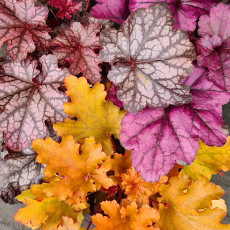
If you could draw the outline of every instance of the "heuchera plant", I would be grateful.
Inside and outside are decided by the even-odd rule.
[[[41,2],[33,0],[0,0],[0,45],[6,44],[6,56],[0,68],[0,129],[2,138],[0,160],[0,198],[11,205],[22,201],[26,206],[16,213],[14,220],[34,229],[50,230],[85,229],[81,226],[84,219],[83,212],[93,215],[87,229],[105,230],[167,230],[192,229],[203,230],[230,229],[230,225],[220,223],[226,213],[226,205],[220,197],[224,194],[223,189],[210,182],[212,175],[230,170],[230,139],[223,131],[222,106],[230,101],[230,5],[228,1],[210,0],[119,0],[115,1],[103,0],[45,0]]]

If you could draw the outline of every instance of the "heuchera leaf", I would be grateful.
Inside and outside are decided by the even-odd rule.
[[[142,7],[146,8],[155,3],[167,3],[173,15],[175,20],[175,25],[174,23],[173,29],[177,29],[178,28],[183,29],[187,31],[192,31],[195,29],[196,25],[196,21],[200,16],[208,13],[211,7],[215,4],[219,2],[219,0],[130,0],[129,3],[129,7],[130,11],[133,11],[137,9]]]
[[[219,223],[224,217],[226,213],[222,209],[216,208],[212,209],[212,200],[218,200],[224,193],[222,188],[212,183],[210,183],[203,185],[201,181],[195,181],[188,179],[188,176],[184,175],[180,175],[177,177],[172,177],[169,181],[169,185],[162,185],[160,188],[160,193],[161,197],[158,198],[159,203],[160,219],[155,226],[163,230],[193,229],[202,230],[211,230],[230,229],[230,225],[226,225]]]
[[[104,85],[97,83],[90,89],[89,85],[84,77],[78,78],[71,76],[64,79],[67,90],[66,94],[71,97],[71,103],[64,103],[64,112],[68,114],[72,117],[77,117],[78,121],[71,120],[67,118],[64,122],[60,122],[54,125],[54,130],[57,131],[57,135],[61,136],[64,134],[68,135],[72,135],[76,141],[91,136],[95,137],[96,142],[101,143],[103,147],[103,151],[108,154],[114,154],[113,145],[110,138],[113,134],[115,138],[119,138],[119,134],[121,129],[121,119],[125,116],[126,111],[121,111],[110,101],[105,101],[106,93],[104,90]]]
[[[100,24],[86,24],[85,27],[79,22],[73,22],[68,30],[61,30],[61,36],[54,38],[51,44],[59,47],[52,51],[57,58],[60,64],[64,64],[66,60],[69,61],[70,65],[69,69],[72,74],[75,75],[82,73],[84,77],[88,79],[92,83],[99,82],[101,78],[100,72],[101,68],[97,65],[103,61],[99,57],[99,55],[94,52],[95,49],[100,48],[99,37],[95,35],[100,32]]]
[[[30,145],[32,140],[38,138],[43,138],[46,133],[46,128],[44,124],[45,120],[49,118],[53,122],[62,121],[66,116],[63,111],[63,101],[67,101],[67,96],[57,89],[63,84],[64,77],[69,75],[69,71],[66,69],[59,69],[57,66],[57,59],[52,55],[43,55],[39,60],[42,66],[42,74],[37,68],[37,60],[26,60],[19,63],[10,62],[3,65],[4,72],[0,72],[0,104],[2,111],[0,115],[0,128],[4,133],[4,141],[12,150],[19,151]]]
[[[144,204],[149,204],[149,197],[159,192],[159,188],[161,184],[166,183],[168,179],[167,176],[161,177],[159,181],[154,183],[150,183],[143,180],[140,176],[138,172],[132,167],[130,167],[130,168],[126,173],[122,174],[122,181],[121,186],[123,190],[124,188],[124,192],[127,196],[128,197],[126,198],[132,202],[136,202],[139,207],[140,207]]]
[[[100,19],[112,20],[119,24],[122,24],[130,14],[127,0],[118,0],[114,1],[108,0],[97,0],[97,4],[93,7],[92,8],[90,14],[94,17]]]
[[[64,19],[69,19],[71,18],[71,14],[75,14],[76,12],[76,11],[80,10],[81,6],[82,6],[82,2],[75,2],[72,0],[49,0],[48,3],[50,5],[54,7],[59,9],[58,14],[57,12],[57,17]]]
[[[92,137],[85,139],[84,143],[81,147],[81,152],[79,155],[79,144],[75,143],[72,136],[64,136],[60,144],[54,141],[50,138],[46,138],[45,140],[39,139],[32,141],[32,147],[38,154],[37,161],[46,165],[44,172],[44,176],[53,177],[57,173],[64,178],[55,179],[43,185],[43,192],[48,196],[56,196],[58,200],[66,200],[66,198],[70,197],[74,194],[84,201],[88,192],[94,192],[102,186],[108,188],[113,185],[113,181],[105,173],[111,169],[112,163],[108,168],[109,164],[106,154],[102,150],[101,144],[95,144],[94,138]],[[101,167],[98,167],[100,163]]]
[[[54,228],[58,226],[61,220],[61,216],[66,216],[73,219],[76,223],[79,213],[80,212],[76,212],[74,208],[67,204],[63,201],[59,201],[54,197],[48,197],[41,201],[38,201],[31,198],[27,198],[25,199],[25,203],[27,206],[23,208],[18,210],[18,211],[14,216],[14,220],[29,227],[40,228],[38,227],[42,226],[42,230],[49,230]]]
[[[125,230],[123,229],[132,230],[160,230],[152,226],[152,224],[158,221],[160,217],[158,212],[147,204],[143,205],[140,209],[137,208],[137,204],[133,202],[129,205],[125,206],[120,205],[114,200],[110,201],[101,202],[101,207],[105,214],[109,216],[109,218],[100,214],[95,214],[97,215],[92,216],[92,221],[96,226],[93,230],[99,230],[103,229],[110,230]]]
[[[223,3],[221,3],[214,7],[210,11],[210,16],[206,15],[200,17],[199,24],[199,28],[198,33],[203,37],[197,41],[197,49],[199,54],[198,59],[198,64],[201,66],[206,66],[209,70],[209,79],[214,82],[220,87],[224,90],[230,91],[230,32],[230,6]]]
[[[85,230],[85,228],[81,227],[81,224],[77,222],[75,224],[72,218],[69,218],[65,216],[64,217],[63,215],[62,220],[58,227],[53,230]]]
[[[21,61],[26,58],[27,52],[32,53],[36,48],[42,51],[46,51],[49,45],[50,39],[51,38],[48,32],[50,31],[49,27],[46,25],[46,21],[48,14],[48,8],[45,6],[39,6],[35,7],[36,0],[0,0],[0,47],[4,42],[8,43],[6,50],[8,54],[13,60],[17,62]]]
[[[113,85],[109,88],[108,95],[109,100],[111,100],[114,104],[115,105],[118,107],[123,108],[123,104],[119,99],[118,101],[117,95],[118,87]]]
[[[18,203],[15,199],[15,196],[19,195],[23,191],[29,188],[31,184],[35,184],[40,182],[42,180],[44,167],[41,164],[37,163],[36,158],[37,154],[35,152],[28,155],[22,152],[15,152],[9,149],[8,150],[8,154],[3,158],[5,159],[0,160],[0,172],[1,170],[0,179],[0,198],[7,203],[13,204]]]
[[[191,101],[191,96],[189,93],[189,88],[179,83],[180,79],[185,77],[192,73],[193,67],[191,62],[195,57],[195,52],[194,47],[189,40],[188,36],[184,31],[180,30],[173,31],[172,27],[174,20],[166,4],[155,4],[146,9],[141,8],[132,13],[119,30],[113,29],[106,29],[101,32],[100,41],[103,48],[100,52],[100,57],[106,62],[110,62],[112,68],[108,74],[108,79],[116,85],[118,85],[118,91],[117,96],[119,100],[123,102],[125,109],[132,113],[145,108],[147,104],[150,107],[164,108],[171,104],[180,105]]]
[[[218,170],[226,171],[230,170],[230,137],[228,137],[225,145],[221,147],[212,147],[206,146],[200,139],[199,142],[199,148],[194,161],[188,166],[186,166],[181,170],[180,174],[184,174],[187,175],[194,180],[198,180],[203,182],[204,183],[208,183],[210,180],[212,175],[218,173]]]
[[[131,155],[132,163],[136,170],[140,172],[141,177],[149,182],[153,182],[158,180],[160,176],[167,174],[176,162],[180,164],[189,164],[193,161],[198,149],[198,137],[207,145],[212,146],[222,146],[226,141],[226,135],[221,132],[221,127],[224,123],[221,116],[222,110],[221,106],[229,101],[230,93],[224,92],[212,82],[208,80],[208,73],[207,69],[195,67],[193,72],[187,79],[183,80],[184,84],[191,88],[192,100],[189,104],[178,106],[171,105],[164,109],[146,108],[139,112],[133,114],[127,113],[122,121],[122,129],[120,135],[120,141],[124,148],[128,150],[133,150]]]

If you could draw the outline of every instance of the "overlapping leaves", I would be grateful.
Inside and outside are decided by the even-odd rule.
[[[212,81],[224,90],[229,91],[230,89],[230,32],[230,6],[226,4],[222,3],[214,7],[210,11],[210,16],[205,15],[200,17],[199,24],[199,28],[198,33],[203,37],[197,41],[198,59],[198,64],[207,67],[209,70],[209,79]]]
[[[69,197],[72,197],[74,193],[79,197],[79,201],[85,201],[88,192],[93,192],[100,188],[101,184],[104,188],[108,188],[113,185],[112,179],[108,178],[106,172],[111,168],[109,160],[105,153],[103,152],[100,144],[95,144],[95,141],[93,137],[86,139],[80,150],[81,152],[79,155],[79,144],[75,144],[72,136],[64,136],[60,144],[54,141],[50,137],[43,140],[39,139],[32,142],[32,148],[38,153],[37,162],[47,165],[44,171],[44,175],[51,178],[50,182],[43,185],[43,191],[48,196],[56,196],[58,200],[65,200]],[[56,173],[64,178],[53,178]],[[98,167],[100,163],[100,169]]]
[[[95,35],[100,32],[100,24],[86,24],[85,27],[79,22],[73,22],[68,30],[61,30],[61,35],[53,39],[51,44],[57,48],[53,50],[53,53],[57,58],[60,64],[64,64],[67,60],[70,64],[69,71],[74,75],[82,73],[84,77],[88,79],[91,83],[95,83],[100,81],[101,77],[100,73],[101,69],[98,65],[102,62],[98,55],[93,51],[100,47],[99,42],[99,37]]]
[[[27,53],[33,52],[36,48],[43,52],[47,50],[51,38],[49,34],[50,28],[46,25],[46,21],[48,14],[48,8],[45,6],[39,6],[35,7],[36,0],[0,0],[0,46],[5,42],[7,42],[7,46],[6,50],[8,54],[13,60],[18,62],[26,59]]]
[[[77,117],[78,121],[71,120],[67,118],[64,122],[61,122],[54,125],[54,128],[59,136],[64,135],[62,134],[72,135],[76,141],[90,136],[94,136],[96,141],[102,144],[104,153],[105,152],[108,154],[114,154],[114,148],[110,138],[113,134],[115,138],[119,138],[119,134],[121,129],[121,119],[125,116],[126,111],[119,111],[119,108],[114,105],[111,101],[105,101],[106,93],[104,90],[104,86],[99,83],[94,84],[94,85],[91,89],[85,78],[77,78],[73,76],[65,78],[65,83],[67,90],[66,94],[71,98],[71,103],[64,103],[64,112],[68,114],[72,117]]]
[[[207,145],[212,146],[222,146],[225,142],[226,135],[221,132],[221,127],[224,123],[221,116],[222,110],[221,106],[229,101],[230,94],[224,91],[213,83],[208,80],[208,73],[207,69],[195,67],[194,71],[187,79],[182,82],[191,89],[192,101],[188,104],[177,106],[172,105],[164,109],[146,108],[137,113],[131,114],[127,113],[122,121],[122,129],[120,135],[120,140],[123,146],[128,150],[132,150],[132,163],[136,170],[140,172],[141,177],[149,182],[153,182],[158,180],[160,176],[167,174],[176,162],[183,164],[190,164],[194,159],[198,149],[198,137]]]
[[[90,14],[94,17],[99,19],[112,20],[120,24],[121,24],[125,21],[128,16],[130,12],[129,11],[128,2],[125,0],[107,1],[109,0],[97,0],[97,4],[93,7],[92,8]]]
[[[189,88],[179,83],[180,79],[185,77],[192,73],[193,67],[191,63],[195,56],[194,48],[187,35],[184,31],[180,30],[173,31],[172,28],[174,21],[166,4],[155,4],[146,9],[139,9],[131,14],[119,30],[112,29],[102,30],[100,38],[100,42],[103,48],[100,52],[100,57],[106,62],[110,62],[112,69],[108,74],[108,79],[118,86],[118,99],[122,101],[126,110],[133,113],[145,108],[147,106],[160,108],[169,106],[171,104],[179,105],[187,103],[191,101],[191,96],[189,93]]]
[[[64,101],[67,101],[67,96],[57,89],[63,85],[63,78],[69,75],[69,71],[66,69],[61,69],[57,67],[57,59],[52,55],[43,55],[39,60],[42,66],[42,74],[37,68],[37,61],[28,59],[19,63],[9,62],[3,65],[3,70],[0,74],[0,104],[1,108],[0,121],[0,125],[1,131],[5,132],[4,141],[12,150],[19,151],[30,145],[32,140],[38,138],[43,138],[46,133],[46,128],[44,124],[45,120],[50,118],[52,122],[62,121],[66,116],[62,107]]]
[[[178,28],[183,29],[187,31],[193,31],[196,27],[196,21],[199,17],[200,16],[208,13],[211,7],[215,4],[219,2],[219,0],[130,0],[129,3],[129,7],[131,11],[133,11],[139,8],[145,7],[146,8],[155,3],[167,3],[175,20],[175,25],[174,23],[173,29],[177,29]]]

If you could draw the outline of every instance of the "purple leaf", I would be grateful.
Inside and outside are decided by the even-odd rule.
[[[213,83],[208,80],[208,73],[207,69],[195,67],[194,71],[187,79],[183,80],[184,84],[191,88],[192,97],[192,101],[188,104],[177,106],[170,105],[169,107],[164,109],[146,108],[139,112],[134,114],[127,113],[122,121],[122,129],[120,135],[120,141],[123,147],[128,150],[132,150],[132,163],[136,170],[139,171],[142,178],[150,182],[157,181],[162,176],[168,173],[170,169],[174,166],[175,162],[182,164],[189,164],[193,161],[198,149],[198,137],[207,145],[212,146],[222,146],[226,141],[226,135],[221,132],[221,125],[224,125],[221,114],[222,110],[221,106],[229,101],[230,93],[225,92]]]
[[[118,23],[118,24],[122,24],[130,14],[127,0],[97,0],[98,3],[93,7],[92,8],[90,14],[94,17],[100,19],[112,20]]]
[[[146,8],[150,6],[151,4],[156,3],[167,3],[175,19],[175,23],[173,27],[173,29],[177,29],[178,28],[183,29],[187,31],[192,31],[195,29],[196,25],[196,21],[199,16],[208,13],[211,7],[215,4],[219,2],[219,0],[130,0],[129,4],[129,8],[131,12],[139,8]]]
[[[23,152],[15,152],[9,149],[8,148],[8,153],[5,158],[0,160],[0,172],[1,170],[0,179],[0,198],[7,203],[13,204],[18,203],[14,197],[18,195],[23,191],[29,188],[31,184],[36,184],[40,183],[43,177],[43,171],[44,167],[36,161],[37,154],[33,150],[31,154],[26,154]]]
[[[198,57],[198,65],[206,67],[209,69],[209,79],[214,82],[220,87],[224,90],[230,91],[230,32],[230,6],[222,3],[211,9],[210,16],[205,15],[200,17],[199,23],[199,27],[198,33],[204,37],[197,41],[197,50],[200,55]]]
[[[110,100],[118,107],[123,108],[123,103],[118,99],[116,93],[117,95],[117,86],[112,85],[109,90],[107,95],[109,99]]]
[[[59,69],[57,66],[57,60],[55,56],[51,55],[44,55],[39,59],[42,66],[42,74],[37,68],[37,61],[35,60],[31,61],[27,60],[18,63],[10,62],[3,65],[4,70],[0,74],[0,110],[2,110],[0,114],[0,130],[4,132],[4,141],[12,150],[19,151],[30,145],[33,139],[42,138],[45,136],[47,130],[44,124],[45,120],[50,118],[52,122],[63,121],[67,116],[63,111],[63,102],[67,101],[67,97],[64,93],[59,91],[58,89],[63,83],[63,79],[71,73],[66,69]]]
[[[141,8],[131,14],[118,30],[114,29],[106,29],[101,32],[100,41],[103,48],[100,52],[100,56],[105,62],[109,62],[113,67],[108,74],[108,79],[118,86],[118,91],[117,96],[119,100],[123,102],[125,109],[132,113],[145,108],[147,104],[150,107],[164,108],[171,104],[180,105],[191,101],[191,95],[189,92],[189,88],[179,83],[180,79],[188,76],[193,70],[192,60],[196,58],[194,46],[189,40],[187,33],[181,30],[172,31],[172,27],[174,20],[166,4],[155,4],[146,9]]]

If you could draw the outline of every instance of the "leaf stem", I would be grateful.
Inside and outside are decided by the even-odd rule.
[[[90,0],[88,0],[85,10],[86,11],[87,11],[90,3]]]

